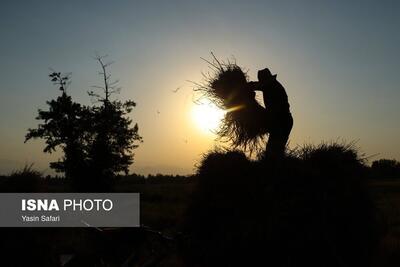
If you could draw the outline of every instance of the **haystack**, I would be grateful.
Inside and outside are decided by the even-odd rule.
[[[219,62],[212,53],[213,58],[212,62],[205,60],[210,66],[213,72],[204,75],[205,79],[202,83],[198,84],[195,90],[201,93],[202,97],[206,97],[220,108],[226,111],[226,114],[217,133],[222,140],[230,142],[234,148],[242,148],[247,151],[252,152],[260,151],[264,147],[266,134],[268,133],[265,124],[265,109],[255,100],[255,92],[251,89],[247,73],[234,62]]]

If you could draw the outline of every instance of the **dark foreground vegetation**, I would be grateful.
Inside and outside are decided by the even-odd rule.
[[[317,146],[307,146],[289,153],[283,160],[275,161],[261,156],[258,160],[249,161],[243,153],[236,151],[214,151],[204,156],[195,175],[188,177],[159,175],[147,177],[132,175],[116,177],[112,192],[141,192],[141,228],[107,229],[82,228],[2,229],[1,246],[4,266],[252,266],[260,264],[266,266],[398,266],[400,262],[400,181],[398,162],[388,160],[376,161],[368,167],[352,146],[336,144],[324,144]],[[0,179],[1,192],[69,192],[68,185],[63,178],[45,177],[28,167]]]

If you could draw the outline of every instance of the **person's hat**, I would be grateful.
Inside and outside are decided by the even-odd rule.
[[[272,74],[268,68],[264,68],[266,69],[260,70],[258,72],[258,80],[261,81],[266,81],[275,80],[277,76],[276,74],[272,75]]]

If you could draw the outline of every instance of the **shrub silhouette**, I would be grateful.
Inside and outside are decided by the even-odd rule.
[[[43,176],[40,172],[33,169],[33,164],[29,165],[25,165],[21,170],[17,170],[11,173],[10,175],[3,178],[2,179],[0,187],[2,192],[45,192],[45,185]]]
[[[188,212],[188,219],[185,228],[188,234],[187,241],[187,260],[191,265],[196,263],[206,266],[235,266],[261,263],[265,265],[280,266],[368,266],[370,257],[376,238],[372,205],[362,183],[361,176],[364,164],[355,148],[351,145],[330,143],[316,146],[307,146],[298,149],[285,157],[278,165],[263,157],[256,161],[249,161],[243,153],[217,151],[206,155],[198,168],[198,187]]]

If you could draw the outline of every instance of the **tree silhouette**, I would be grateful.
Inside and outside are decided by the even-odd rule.
[[[133,100],[128,100],[124,102],[117,100],[109,100],[112,94],[117,93],[120,89],[116,87],[118,81],[110,82],[110,76],[107,72],[107,67],[111,64],[102,62],[104,57],[96,57],[102,69],[101,73],[105,86],[94,86],[104,90],[104,94],[98,94],[92,91],[87,94],[102,105],[83,106],[73,101],[66,91],[70,79],[69,75],[63,75],[59,72],[52,72],[49,76],[52,82],[57,85],[62,94],[57,99],[45,102],[50,106],[48,110],[39,110],[36,119],[42,121],[37,128],[29,129],[25,137],[25,142],[39,138],[44,139],[46,144],[44,152],[51,153],[60,148],[64,155],[60,160],[50,163],[50,167],[59,172],[63,172],[66,178],[71,181],[74,189],[89,191],[109,190],[114,176],[121,172],[128,173],[134,157],[133,150],[138,147],[137,142],[142,142],[142,138],[138,133],[138,124],[132,125],[132,120],[127,116],[137,104]]]
[[[107,72],[107,68],[112,64],[103,62],[105,56],[96,56],[96,59],[100,65],[101,69],[99,73],[103,80],[104,86],[93,86],[103,91],[102,95],[89,90],[88,94],[97,102],[102,105],[92,107],[90,112],[91,116],[91,126],[90,130],[92,140],[88,151],[89,163],[93,171],[92,174],[100,181],[99,185],[107,187],[115,175],[120,172],[129,173],[129,167],[133,161],[133,150],[138,147],[138,142],[142,142],[142,138],[138,133],[138,124],[132,126],[132,120],[127,116],[137,104],[133,100],[128,100],[124,102],[117,100],[110,100],[112,94],[119,93],[120,89],[117,85],[118,81],[110,81],[111,75]]]
[[[54,72],[49,75],[52,82],[57,85],[62,93],[57,99],[46,102],[49,107],[49,110],[38,110],[37,120],[42,121],[36,129],[29,129],[25,137],[25,142],[34,139],[40,138],[45,140],[46,145],[43,151],[46,153],[52,153],[58,148],[62,149],[64,156],[60,160],[50,163],[50,167],[59,172],[65,173],[66,178],[72,179],[76,179],[84,168],[85,160],[85,142],[87,131],[84,130],[84,118],[89,114],[87,108],[81,106],[79,103],[73,102],[71,97],[67,94],[66,90],[70,80],[69,75],[63,75],[59,72]]]
[[[372,166],[371,167],[372,173],[375,178],[400,178],[400,162],[396,160],[392,159],[381,159],[372,162]]]

